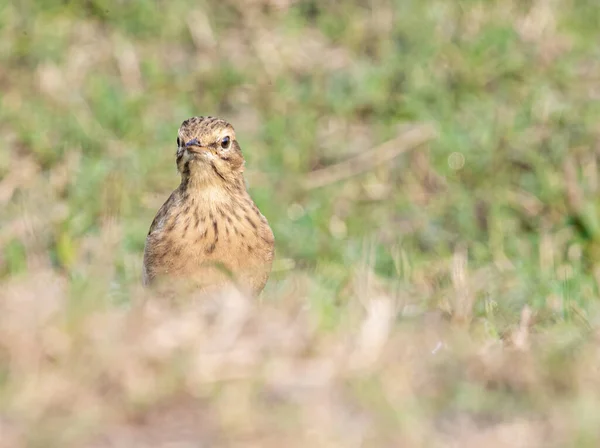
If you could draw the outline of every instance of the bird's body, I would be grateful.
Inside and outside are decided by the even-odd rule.
[[[146,240],[143,279],[147,286],[158,279],[190,282],[195,288],[206,289],[234,283],[248,292],[258,294],[264,287],[270,272],[274,250],[274,237],[266,219],[260,212],[247,192],[243,175],[244,160],[231,125],[223,120],[211,117],[193,117],[183,122],[178,135],[177,167],[181,175],[181,183],[159,210],[151,226]]]

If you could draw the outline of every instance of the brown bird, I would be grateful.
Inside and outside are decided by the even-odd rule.
[[[211,117],[192,117],[183,122],[178,132],[176,160],[177,168],[181,176],[181,183],[159,210],[151,225],[146,241],[144,256],[143,281],[146,286],[160,279],[168,281],[182,280],[204,290],[234,283],[245,291],[255,295],[261,292],[267,281],[271,268],[274,252],[274,236],[268,223],[247,192],[243,174],[245,162],[232,125],[222,119]]]

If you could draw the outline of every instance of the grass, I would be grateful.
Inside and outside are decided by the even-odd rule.
[[[126,2],[97,0],[74,2],[28,0],[0,5],[0,438],[0,447],[107,446],[164,446],[176,442],[193,446],[480,446],[597,446],[600,441],[600,354],[598,347],[600,256],[598,49],[600,11],[592,1],[297,1]],[[219,115],[233,122],[245,156],[251,194],[274,228],[278,254],[271,279],[259,302],[228,296],[219,303],[169,303],[141,289],[141,258],[147,229],[158,208],[178,182],[174,161],[176,128],[191,115]],[[305,188],[309,173],[344,162],[391,141],[420,125],[434,126],[437,137],[363,173],[314,188]]]

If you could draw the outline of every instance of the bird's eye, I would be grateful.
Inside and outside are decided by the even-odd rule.
[[[230,138],[229,136],[225,136],[221,141],[221,143],[220,144],[223,149],[228,149],[230,145]]]

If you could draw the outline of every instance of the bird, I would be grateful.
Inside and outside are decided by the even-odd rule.
[[[177,138],[176,165],[182,181],[158,211],[150,227],[145,242],[142,279],[145,286],[151,286],[158,283],[185,282],[195,290],[205,291],[233,285],[246,293],[256,296],[263,290],[271,271],[274,254],[274,237],[271,227],[248,193],[244,176],[245,160],[232,125],[221,118],[209,116],[194,116],[184,121],[179,128]]]

